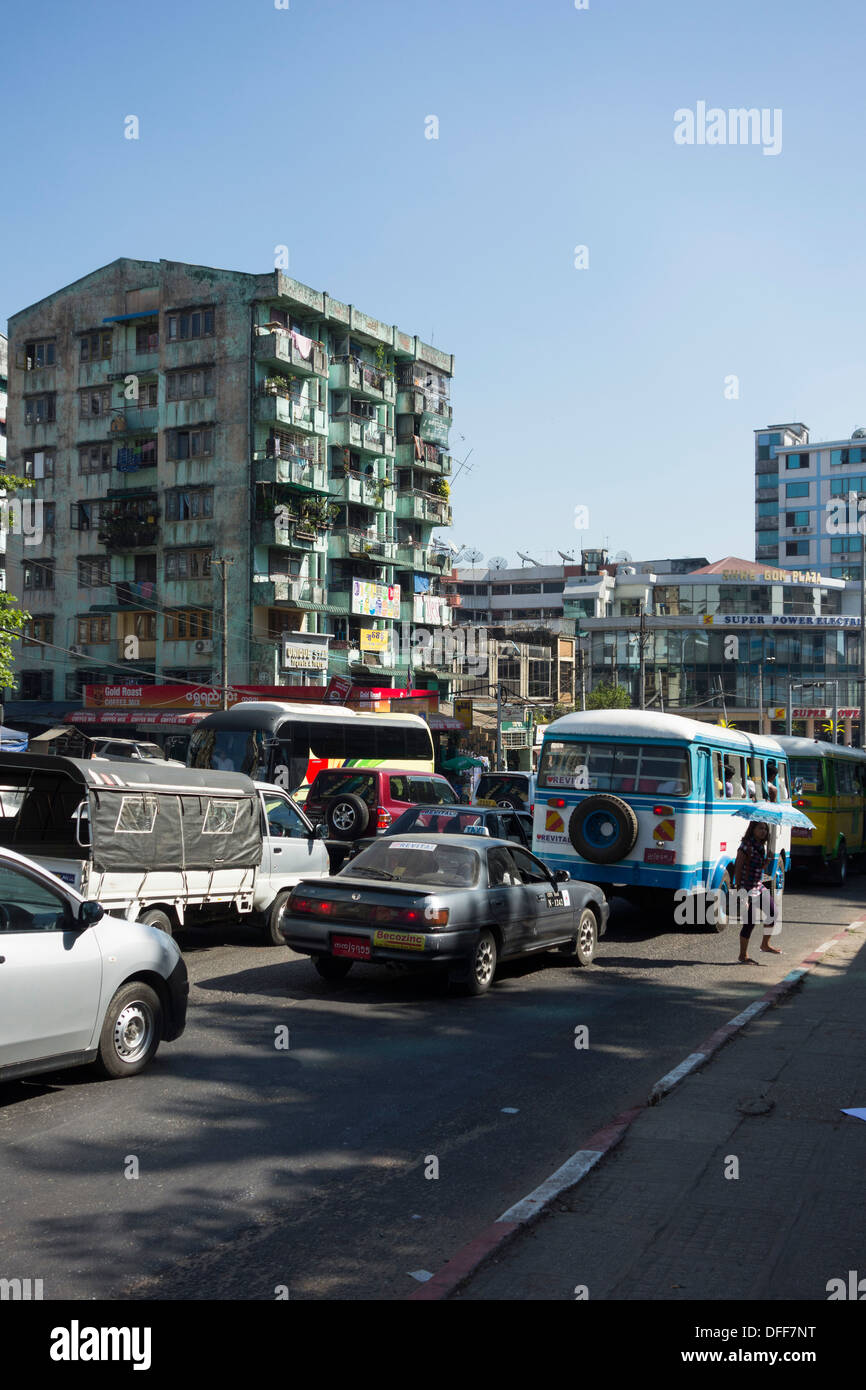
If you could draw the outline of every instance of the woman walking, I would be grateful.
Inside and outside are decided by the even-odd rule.
[[[751,933],[756,922],[764,891],[763,876],[767,860],[769,827],[765,822],[751,821],[739,847],[735,864],[735,887],[738,891],[738,906],[741,900],[740,893],[744,892],[747,896],[746,912],[742,918],[740,938],[739,963],[759,963],[748,952]],[[780,950],[770,944],[771,928],[765,924],[764,935],[761,950],[774,954],[781,954]]]

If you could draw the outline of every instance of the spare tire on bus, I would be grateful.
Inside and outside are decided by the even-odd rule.
[[[571,816],[568,827],[569,839],[576,852],[589,862],[601,864],[614,863],[626,857],[634,847],[638,836],[638,819],[632,807],[620,797],[611,794],[597,793],[587,798],[576,806]]]
[[[340,840],[356,840],[364,834],[370,821],[370,811],[361,797],[351,793],[345,793],[333,797],[325,806],[324,815],[328,830],[332,838]]]

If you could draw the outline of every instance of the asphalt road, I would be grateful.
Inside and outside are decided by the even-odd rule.
[[[309,961],[282,948],[266,948],[241,928],[187,931],[181,938],[193,983],[187,1029],[180,1041],[163,1047],[151,1069],[127,1082],[99,1083],[82,1070],[0,1086],[0,1277],[43,1278],[45,1298],[273,1299],[282,1285],[292,1299],[399,1299],[418,1287],[412,1271],[435,1271],[462,1244],[545,1178],[612,1114],[645,1097],[650,1085],[822,941],[863,912],[866,876],[839,887],[788,888],[779,958],[764,956],[764,966],[738,967],[735,928],[720,935],[698,927],[665,933],[619,904],[593,967],[584,971],[554,954],[503,967],[492,991],[478,1000],[449,997],[438,978],[358,966],[336,987],[320,980]],[[589,1028],[588,1049],[573,1045],[579,1024]]]

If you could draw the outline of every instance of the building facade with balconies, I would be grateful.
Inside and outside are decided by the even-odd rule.
[[[409,673],[391,636],[419,597],[428,620],[448,621],[450,609],[433,603],[449,553],[431,540],[433,529],[450,525],[448,434],[452,356],[280,273],[253,275],[167,261],[149,262],[123,258],[59,290],[10,319],[9,455],[11,469],[31,478],[52,522],[36,547],[9,536],[9,585],[32,615],[17,658],[20,699],[76,700],[87,683],[215,680],[222,666],[222,589],[215,561],[227,559],[227,653],[230,682],[275,685],[283,679],[281,635],[289,632],[330,633],[333,670],[378,685]]]

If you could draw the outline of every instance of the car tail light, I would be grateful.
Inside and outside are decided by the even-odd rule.
[[[381,806],[377,808],[377,830],[386,830],[391,824],[393,819],[391,813],[385,808]]]
[[[291,913],[324,916],[330,916],[339,910],[340,904],[334,901],[293,895],[289,898],[288,907]]]
[[[433,906],[410,908],[378,905],[372,908],[371,921],[378,925],[409,927],[417,930],[447,924],[449,914],[447,908],[431,907]]]
[[[310,914],[314,911],[313,904],[313,900],[309,898],[293,895],[290,896],[288,904],[289,911],[296,914]]]

